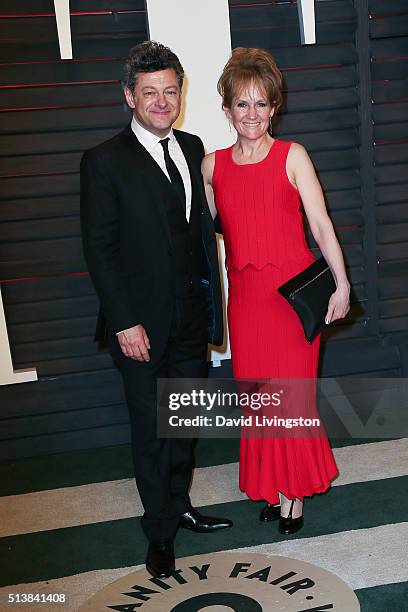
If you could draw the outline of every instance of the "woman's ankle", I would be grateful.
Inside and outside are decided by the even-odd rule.
[[[301,517],[303,513],[303,501],[296,498],[292,500],[288,498],[280,492],[281,510],[281,517],[288,517],[290,514],[292,519],[295,519]]]

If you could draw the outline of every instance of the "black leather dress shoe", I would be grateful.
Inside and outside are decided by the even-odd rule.
[[[175,569],[175,562],[173,542],[169,540],[157,540],[149,543],[148,551],[146,561],[146,569],[151,575],[157,578],[166,578],[170,576]]]
[[[280,506],[274,506],[270,504],[266,504],[260,514],[259,519],[262,522],[270,522],[276,520],[280,518]]]
[[[229,519],[205,516],[202,515],[194,509],[181,515],[179,525],[182,528],[188,529],[195,532],[199,532],[203,533],[216,531],[222,529],[228,528],[233,526],[233,522]]]

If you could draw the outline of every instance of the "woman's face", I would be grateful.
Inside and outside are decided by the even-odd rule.
[[[260,90],[254,82],[232,99],[232,105],[230,109],[225,109],[226,114],[231,121],[239,136],[252,140],[262,137],[268,130],[270,123],[270,119],[274,113],[274,109],[268,100],[264,91]]]

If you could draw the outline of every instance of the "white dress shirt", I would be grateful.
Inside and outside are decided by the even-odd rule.
[[[181,148],[175,137],[172,128],[169,132],[166,137],[160,138],[144,128],[132,117],[131,128],[141,144],[150,154],[170,181],[165,163],[163,147],[159,142],[165,138],[169,138],[168,148],[170,156],[176,165],[179,171],[183,181],[186,197],[186,218],[188,222],[190,217],[192,191],[190,174],[187,163]]]

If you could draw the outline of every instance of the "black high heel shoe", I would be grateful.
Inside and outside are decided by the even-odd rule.
[[[292,534],[300,530],[303,526],[303,515],[297,518],[292,518],[293,507],[295,500],[292,500],[288,516],[284,517],[280,516],[279,523],[279,533],[287,535]]]
[[[276,520],[280,518],[280,506],[274,506],[268,503],[267,503],[261,512],[259,516],[259,520],[262,522],[270,522]]]

